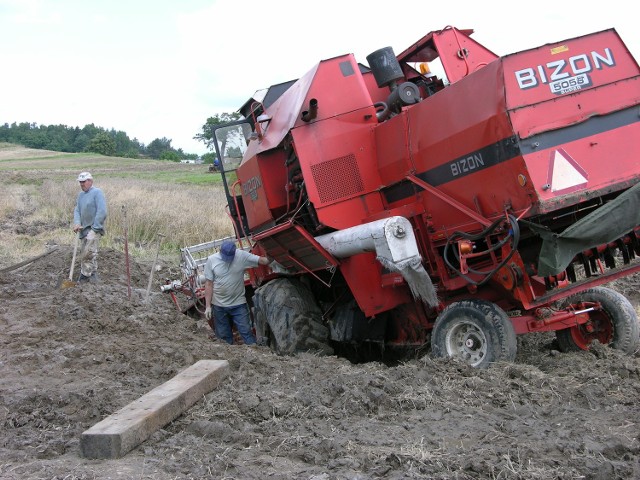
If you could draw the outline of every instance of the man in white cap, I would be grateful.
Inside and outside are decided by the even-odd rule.
[[[226,240],[221,245],[219,251],[208,257],[205,267],[205,316],[210,321],[215,317],[214,326],[216,336],[229,344],[233,344],[233,336],[231,328],[231,321],[235,325],[245,344],[252,345],[256,343],[256,339],[250,327],[250,316],[245,295],[244,273],[246,269],[262,265],[267,265],[272,261],[267,257],[259,256],[237,248],[233,241]]]
[[[105,197],[101,189],[93,186],[93,178],[90,172],[81,172],[77,179],[82,190],[78,195],[74,212],[74,222],[73,231],[78,233],[81,241],[80,259],[81,263],[79,282],[97,282],[97,260],[98,246],[100,239],[104,234],[104,225],[107,215],[107,206]]]

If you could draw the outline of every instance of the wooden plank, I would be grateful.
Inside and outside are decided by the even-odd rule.
[[[111,458],[120,458],[144,441],[154,432],[178,417],[204,396],[220,384],[228,372],[228,360],[200,360],[174,377],[108,417],[82,433],[80,441],[81,455],[86,458],[102,459]]]

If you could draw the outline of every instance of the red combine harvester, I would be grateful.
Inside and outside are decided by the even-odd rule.
[[[559,348],[564,351],[587,349],[594,340],[632,354],[640,345],[637,313],[626,298],[602,284],[640,271],[640,233],[640,69],[614,28],[500,57],[471,39],[472,30],[447,29],[431,32],[398,55],[386,47],[369,54],[367,68],[349,54],[321,61],[297,81],[270,87],[240,109],[247,118],[212,129],[239,246],[276,259],[272,265],[249,272],[247,287],[257,337],[281,355],[310,350],[328,353],[355,346],[422,346],[430,342],[432,355],[458,357],[476,368],[515,359],[518,333],[555,331]],[[216,246],[218,242],[183,249],[184,279],[166,288],[190,293],[192,305],[202,299],[201,269],[205,259],[194,255]]]

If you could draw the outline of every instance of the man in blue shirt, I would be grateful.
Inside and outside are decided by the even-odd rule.
[[[214,323],[216,336],[230,344],[234,343],[231,327],[232,320],[246,345],[252,345],[256,343],[256,339],[250,327],[250,316],[245,295],[244,273],[246,269],[262,265],[267,265],[272,261],[267,257],[263,257],[241,250],[237,250],[234,242],[227,240],[222,243],[219,252],[210,255],[205,265],[205,315],[208,320],[215,319]]]
[[[74,222],[73,231],[78,233],[81,244],[80,256],[81,268],[79,282],[97,282],[97,260],[98,246],[100,239],[104,234],[104,225],[107,215],[107,206],[105,197],[101,189],[93,186],[93,178],[90,172],[81,172],[77,179],[82,190],[78,195],[74,212]]]

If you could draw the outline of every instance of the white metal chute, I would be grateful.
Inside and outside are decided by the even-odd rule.
[[[406,218],[399,216],[395,216],[319,236],[314,238],[318,243],[336,258],[345,258],[358,254],[368,252],[375,252],[378,260],[387,270],[399,272],[408,284],[414,297],[420,299],[431,307],[435,307],[438,303],[435,288],[422,263],[412,226]]]

